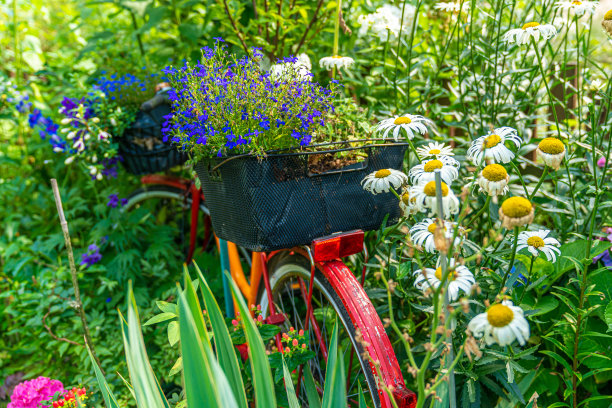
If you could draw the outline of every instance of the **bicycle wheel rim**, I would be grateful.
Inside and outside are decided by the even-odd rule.
[[[368,406],[380,407],[380,403],[376,386],[376,380],[368,362],[361,354],[362,348],[358,340],[358,334],[344,306],[330,284],[320,271],[316,270],[314,282],[313,305],[313,312],[317,320],[322,337],[326,337],[326,344],[328,344],[334,317],[324,320],[326,314],[321,312],[320,306],[323,302],[319,295],[325,298],[325,302],[331,309],[337,318],[339,325],[339,341],[339,350],[343,350],[348,387],[347,396],[349,406],[358,406],[357,380],[361,384]],[[292,301],[286,288],[299,285],[298,279],[302,279],[307,291],[310,278],[310,268],[299,262],[286,262],[270,272],[270,284],[277,313],[284,312],[286,320],[280,330],[285,331],[292,325],[297,330],[304,328],[305,306],[305,298],[301,296],[302,306],[300,319],[294,319],[292,315],[297,305],[292,304],[288,308],[288,301]],[[311,367],[315,381],[319,382],[321,387],[320,394],[324,383],[325,363],[321,357],[322,350],[316,340],[320,340],[316,335],[315,330],[308,331],[310,348],[316,353],[317,364]],[[268,299],[265,289],[259,298],[264,318],[268,316]],[[305,394],[303,380],[298,397],[304,402]],[[350,378],[348,371],[351,351],[353,351],[353,360]],[[303,292],[302,288],[294,287],[293,292],[295,302],[297,292]]]

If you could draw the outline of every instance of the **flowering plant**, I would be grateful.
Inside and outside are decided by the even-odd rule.
[[[263,154],[266,150],[308,146],[326,123],[328,113],[333,112],[332,100],[336,94],[337,85],[333,80],[327,88],[311,80],[309,73],[305,76],[294,58],[285,58],[283,62],[293,62],[286,65],[282,75],[274,75],[263,70],[256,60],[262,56],[255,48],[252,56],[237,57],[227,52],[220,39],[213,48],[206,47],[202,49],[203,61],[194,65],[187,62],[181,69],[170,67],[165,70],[173,87],[169,94],[173,109],[173,113],[163,130],[168,138],[190,151],[196,159],[208,156],[247,153]]]
[[[11,396],[11,401],[6,408],[37,408],[41,407],[41,403],[48,400],[56,395],[65,391],[63,385],[60,381],[41,376],[35,379],[22,382],[15,387]]]

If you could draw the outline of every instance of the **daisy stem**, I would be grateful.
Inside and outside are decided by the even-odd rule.
[[[398,42],[396,50],[395,62],[394,83],[394,91],[395,107],[396,111],[399,111],[398,104],[397,78],[398,66],[399,54],[401,46],[402,35],[404,18],[406,4],[407,0],[404,0],[403,7],[402,5],[402,10],[400,22],[400,28],[398,38]]]
[[[535,257],[532,255],[528,274],[525,285],[524,284],[524,289],[520,297],[519,304],[518,302],[519,306],[522,302],[526,292],[527,292],[528,286],[530,282],[532,273],[533,265],[534,265]]]
[[[415,147],[410,139],[406,139],[412,151],[415,154],[417,161],[420,163],[418,164],[422,163],[422,162],[419,156]]]
[[[511,271],[514,265],[516,252],[517,247],[518,243],[519,227],[517,226],[514,230],[514,239],[512,251],[510,260],[508,268],[504,276],[501,287],[501,290],[503,290],[504,286]]]
[[[491,195],[488,195],[485,203],[480,210],[476,213],[472,219],[473,220],[477,220],[484,211],[489,207],[491,199]],[[470,224],[472,223],[468,223],[468,225]]]
[[[548,166],[545,166],[544,170],[542,174],[538,183],[532,193],[529,197],[530,202],[535,196],[538,190],[542,184],[548,172]]]
[[[402,199],[400,196],[392,186],[389,186],[391,192],[401,201]]]
[[[545,86],[549,100],[550,108],[553,114],[555,120],[556,128],[559,139],[561,139],[560,127],[556,111],[553,100],[553,98],[544,70],[541,56],[540,51],[533,37],[531,37],[531,41],[534,47],[540,70],[542,76],[542,80]]]
[[[512,161],[510,163],[516,172],[521,183],[525,192],[525,194],[528,198],[529,196],[529,194],[526,185],[519,169],[517,165]]]

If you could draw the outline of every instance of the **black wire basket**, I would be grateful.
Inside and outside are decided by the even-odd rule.
[[[117,139],[119,146],[119,154],[123,159],[122,164],[128,172],[138,175],[162,172],[183,163],[188,159],[188,155],[180,150],[170,142],[164,143],[161,129],[165,120],[164,116],[172,112],[169,104],[163,103],[147,112],[139,111],[133,124],[125,130],[123,136]]]
[[[253,251],[268,251],[309,244],[316,238],[339,232],[357,229],[368,230],[378,229],[388,214],[388,224],[398,222],[400,211],[397,198],[391,193],[374,194],[362,188],[361,182],[366,175],[384,168],[401,169],[407,144],[401,143],[367,145],[316,152],[270,154],[263,159],[248,155],[207,159],[198,163],[195,169],[201,181],[206,203],[210,211],[214,231],[217,236]],[[345,166],[341,169],[315,173],[308,167],[314,155],[332,154],[349,150],[358,150],[367,156],[363,161]]]

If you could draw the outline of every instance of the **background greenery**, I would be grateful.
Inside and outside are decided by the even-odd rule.
[[[186,58],[198,58],[200,46],[210,45],[213,37],[224,37],[238,53],[247,45],[261,47],[270,60],[303,51],[311,57],[316,80],[327,81],[330,75],[318,68],[318,59],[332,54],[334,1],[281,1],[281,9],[254,9],[250,1],[147,0],[143,1],[10,1],[0,5],[0,250],[0,382],[18,372],[29,378],[44,374],[69,384],[95,385],[95,377],[82,344],[80,322],[70,303],[73,299],[63,242],[49,183],[53,176],[60,184],[77,258],[94,242],[101,247],[102,262],[80,271],[81,289],[96,348],[112,388],[124,386],[116,372],[128,377],[117,321],[116,307],[125,311],[127,282],[132,279],[135,299],[144,320],[158,313],[156,300],[173,301],[182,258],[167,228],[151,224],[143,212],[124,214],[106,205],[110,193],[125,197],[140,184],[137,178],[121,171],[118,178],[93,183],[82,168],[64,165],[62,157],[52,152],[49,143],[28,127],[27,114],[17,112],[14,100],[27,93],[30,102],[49,116],[56,112],[62,97],[82,94],[102,71],[131,72],[146,66],[151,72]],[[537,68],[525,56],[500,48],[495,38],[534,16],[545,22],[556,18],[550,2],[467,2],[484,14],[477,30],[421,1],[412,4],[422,8],[417,36],[392,43],[358,36],[357,16],[374,11],[383,2],[356,0],[344,5],[347,28],[340,40],[340,53],[355,58],[356,66],[342,74],[346,95],[366,109],[370,122],[391,112],[423,114],[437,122],[442,138],[453,140],[459,148],[489,129],[490,124],[516,126],[524,137],[522,168],[528,181],[537,181],[541,171],[529,161],[538,135],[553,119],[541,109],[545,95]],[[462,364],[457,376],[463,406],[516,406],[537,391],[543,406],[565,400],[572,385],[564,381],[572,376],[571,357],[563,349],[576,340],[571,337],[581,286],[573,280],[577,275],[571,265],[546,286],[567,287],[571,293],[531,299],[539,337],[527,352],[497,350],[479,363]],[[595,232],[612,223],[608,182],[602,184],[606,195],[598,208],[593,208],[592,172],[596,159],[588,149],[577,147],[571,172],[576,182],[573,193],[580,201],[577,209],[570,209],[567,188],[536,199],[538,205],[551,210],[536,221],[553,229],[568,247],[563,254],[579,256],[584,249],[588,220],[594,220]],[[392,294],[372,273],[366,286],[382,317],[389,314],[388,294],[399,325],[418,341],[427,319],[412,287],[411,264],[388,236],[371,236],[371,252],[378,255],[372,266],[400,284]],[[610,44],[595,18],[588,36],[584,30],[578,44],[589,62],[581,71],[580,101],[596,95],[589,87],[598,80],[610,87]],[[180,375],[167,376],[179,353],[169,346],[166,325],[142,326],[151,362],[167,396],[179,391]],[[580,391],[581,398],[609,394],[611,363],[603,359],[587,363],[579,369],[585,380]],[[589,269],[589,290],[584,308],[609,304],[612,291],[608,270],[594,266]],[[581,356],[612,348],[609,337],[593,335],[579,342]],[[546,49],[547,57],[559,64],[575,60],[576,45],[563,50],[557,42]],[[602,306],[582,329],[586,333],[606,333],[607,327]],[[214,287],[219,272],[212,256],[198,259]],[[598,133],[596,147],[603,148],[609,143],[609,134]],[[549,273],[551,265],[536,262],[536,275]],[[489,263],[504,263],[507,252],[494,253]],[[487,224],[473,225],[480,237],[488,236]],[[498,282],[491,278],[481,281],[495,294]],[[609,407],[609,400],[594,401],[589,407]],[[575,96],[573,90],[560,97],[563,105]],[[575,126],[575,116],[566,114],[565,125]],[[403,361],[399,338],[395,337],[396,352]],[[482,198],[469,203],[475,210],[482,206]],[[610,122],[609,108],[600,125]],[[414,379],[405,373],[409,387]],[[517,377],[510,382],[509,370]],[[542,354],[536,347],[549,349]]]

